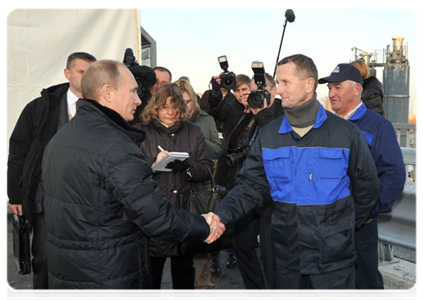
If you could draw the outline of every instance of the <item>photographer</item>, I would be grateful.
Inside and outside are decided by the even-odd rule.
[[[153,88],[157,86],[160,78],[155,70],[147,66],[140,66],[131,48],[127,48],[124,53],[123,63],[128,67],[135,79],[138,85],[137,92],[139,98],[142,99],[142,103],[136,109],[133,120],[128,122],[132,125],[139,123],[141,114],[146,105],[148,104],[152,96],[153,92]]]
[[[267,73],[265,73],[266,80],[266,84],[265,89],[269,92],[270,96],[269,104],[267,104],[267,101],[264,101],[263,107],[259,108],[251,108],[250,106],[251,111],[255,116],[257,122],[260,127],[264,127],[268,123],[273,120],[285,114],[284,113],[281,103],[281,101],[279,98],[275,98],[277,89],[275,81],[271,75]],[[251,91],[257,91],[258,88],[254,76],[251,82]]]
[[[248,154],[250,143],[256,131],[258,125],[254,117],[249,108],[247,100],[250,93],[250,85],[251,81],[249,77],[245,75],[240,74],[236,76],[236,84],[233,88],[236,101],[230,102],[224,100],[220,91],[221,86],[225,85],[219,76],[212,77],[212,88],[208,102],[210,113],[217,120],[221,121],[223,126],[223,138],[224,154],[220,157],[218,161],[215,180],[217,184],[226,188],[226,191],[230,191],[236,184],[236,175],[241,168],[246,155]],[[259,228],[259,219],[256,211],[252,211],[234,225],[234,234],[235,250],[238,260],[240,270],[246,289],[257,289],[266,288],[265,281],[260,262],[255,250],[258,246],[257,239]]]
[[[270,234],[270,219],[274,209],[273,200],[270,194],[268,194],[264,201],[263,205],[254,216],[255,218],[259,219],[259,224],[256,222],[251,222],[250,227],[259,226],[259,229],[251,229],[260,234],[260,257],[267,283],[267,287],[272,289],[276,288],[275,277],[274,273],[275,267],[274,255],[272,246],[268,243],[265,242],[269,240]],[[275,98],[277,90],[276,83],[272,76],[268,73],[264,73],[264,67],[261,75],[265,75],[265,86],[264,88],[267,92],[268,100],[262,101],[262,106],[258,108],[252,108],[250,105],[250,110],[254,115],[259,127],[262,128],[274,119],[284,115],[284,111],[279,98]],[[255,75],[251,83],[251,92],[263,89],[261,80],[256,84]]]

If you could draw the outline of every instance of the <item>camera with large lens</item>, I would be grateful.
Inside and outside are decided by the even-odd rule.
[[[156,83],[156,77],[155,73],[153,69],[147,66],[140,66],[137,61],[131,48],[127,48],[124,53],[123,63],[126,65],[133,75],[138,85],[137,93],[139,97],[143,102],[151,97],[150,90],[152,86]]]
[[[232,167],[241,162],[246,158],[249,152],[251,146],[255,138],[257,126],[257,122],[255,118],[251,118],[251,119],[240,135],[237,140],[236,147],[234,148],[225,148],[227,154],[225,158],[225,161],[228,166]],[[229,140],[227,143],[229,144]]]
[[[257,91],[252,91],[249,96],[247,100],[249,107],[255,109],[262,108],[264,104],[264,100],[266,100],[268,106],[270,103],[270,93],[265,89],[266,85],[266,78],[264,66],[263,62],[253,61],[252,64],[252,69],[254,73],[254,80],[258,88]]]
[[[221,87],[229,91],[230,90],[235,88],[236,86],[236,75],[232,72],[228,71],[228,61],[226,56],[219,56],[218,59],[220,66],[224,72],[220,77],[221,81]]]
[[[225,157],[225,161],[228,166],[232,167],[236,165],[240,162],[244,160],[248,154],[250,149],[250,147],[247,147],[243,149],[237,152],[236,152],[229,154]]]

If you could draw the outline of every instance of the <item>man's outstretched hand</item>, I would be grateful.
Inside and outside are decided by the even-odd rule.
[[[210,227],[210,233],[206,240],[204,242],[208,243],[208,244],[212,243],[218,239],[223,234],[226,229],[225,225],[224,224],[220,222],[220,218],[212,212],[207,213],[209,214],[205,214],[201,215],[203,216]]]

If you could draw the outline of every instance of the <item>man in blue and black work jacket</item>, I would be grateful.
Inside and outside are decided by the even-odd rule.
[[[391,212],[395,199],[400,195],[404,187],[406,175],[402,153],[398,143],[395,131],[391,123],[379,114],[367,109],[361,98],[363,81],[359,70],[350,64],[339,64],[329,76],[319,79],[319,83],[327,83],[332,107],[338,116],[352,122],[360,129],[366,140],[377,169],[380,185],[380,198],[363,226],[355,231],[356,250],[358,258],[356,269],[356,288],[365,289],[383,289],[383,279],[378,269],[378,236],[377,217],[379,213],[387,213]]]
[[[274,245],[276,284],[277,289],[298,289],[302,288],[333,289],[355,288],[355,271],[356,255],[354,241],[354,230],[360,228],[367,219],[379,196],[379,183],[375,166],[365,140],[356,126],[326,111],[315,98],[318,75],[314,62],[306,56],[299,54],[284,58],[278,63],[277,72],[278,93],[281,97],[285,115],[271,122],[261,130],[246,159],[237,179],[238,184],[231,191],[215,211],[213,217],[228,226],[253,208],[259,206],[270,190],[275,207],[271,220],[271,231],[270,242]]]

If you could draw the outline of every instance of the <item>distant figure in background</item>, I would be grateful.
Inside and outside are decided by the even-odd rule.
[[[218,132],[213,118],[205,112],[201,110],[197,100],[197,96],[189,82],[183,78],[189,79],[187,77],[182,77],[174,83],[180,88],[184,99],[187,105],[189,116],[190,114],[190,121],[199,126],[204,135],[207,146],[210,151],[212,159],[218,159],[223,151],[222,145],[218,135]],[[209,253],[202,253],[196,255],[194,258],[194,262],[196,282],[195,289],[216,289],[217,286],[211,275],[211,258]],[[210,183],[206,182],[205,188],[210,188]]]
[[[381,82],[375,77],[370,75],[368,67],[363,60],[357,60],[350,63],[354,66],[359,70],[361,75],[363,79],[363,85],[362,83],[363,89],[361,99],[364,103],[368,109],[372,110],[381,115],[385,116],[383,105],[383,87]]]
[[[189,77],[185,76],[181,76],[178,80],[183,80],[187,81],[190,85],[190,81]],[[200,96],[197,94],[195,94],[197,100],[198,106],[201,100]],[[199,107],[199,108],[203,109],[200,107]],[[205,112],[204,109],[203,111]]]
[[[377,169],[380,186],[380,197],[363,226],[355,229],[355,247],[358,258],[355,268],[356,289],[384,289],[383,279],[378,269],[378,235],[377,218],[379,213],[387,213],[391,212],[395,200],[401,193],[404,187],[406,175],[402,153],[392,124],[386,119],[372,111],[368,110],[360,98],[362,87],[362,79],[358,70],[349,64],[339,64],[331,75],[320,79],[318,83],[328,83],[329,97],[336,115],[352,122],[360,129],[366,140]]]
[[[76,101],[82,97],[81,88],[81,79],[84,72],[92,62],[96,61],[96,57],[84,52],[76,52],[69,55],[64,73],[68,82],[52,86],[41,91],[41,96],[26,105],[17,122],[11,136],[9,146],[8,171],[8,193],[10,206],[14,214],[25,216],[33,226],[32,251],[33,289],[48,289],[48,275],[46,253],[46,236],[45,217],[43,203],[43,193],[39,183],[41,182],[41,164],[45,147],[58,130],[67,123],[76,114]]]
[[[157,81],[155,85],[151,88],[151,93],[153,96],[158,89],[158,88],[165,84],[167,84],[171,83],[172,79],[172,75],[170,71],[167,68],[158,66],[160,67],[154,67],[153,69],[155,72]]]

